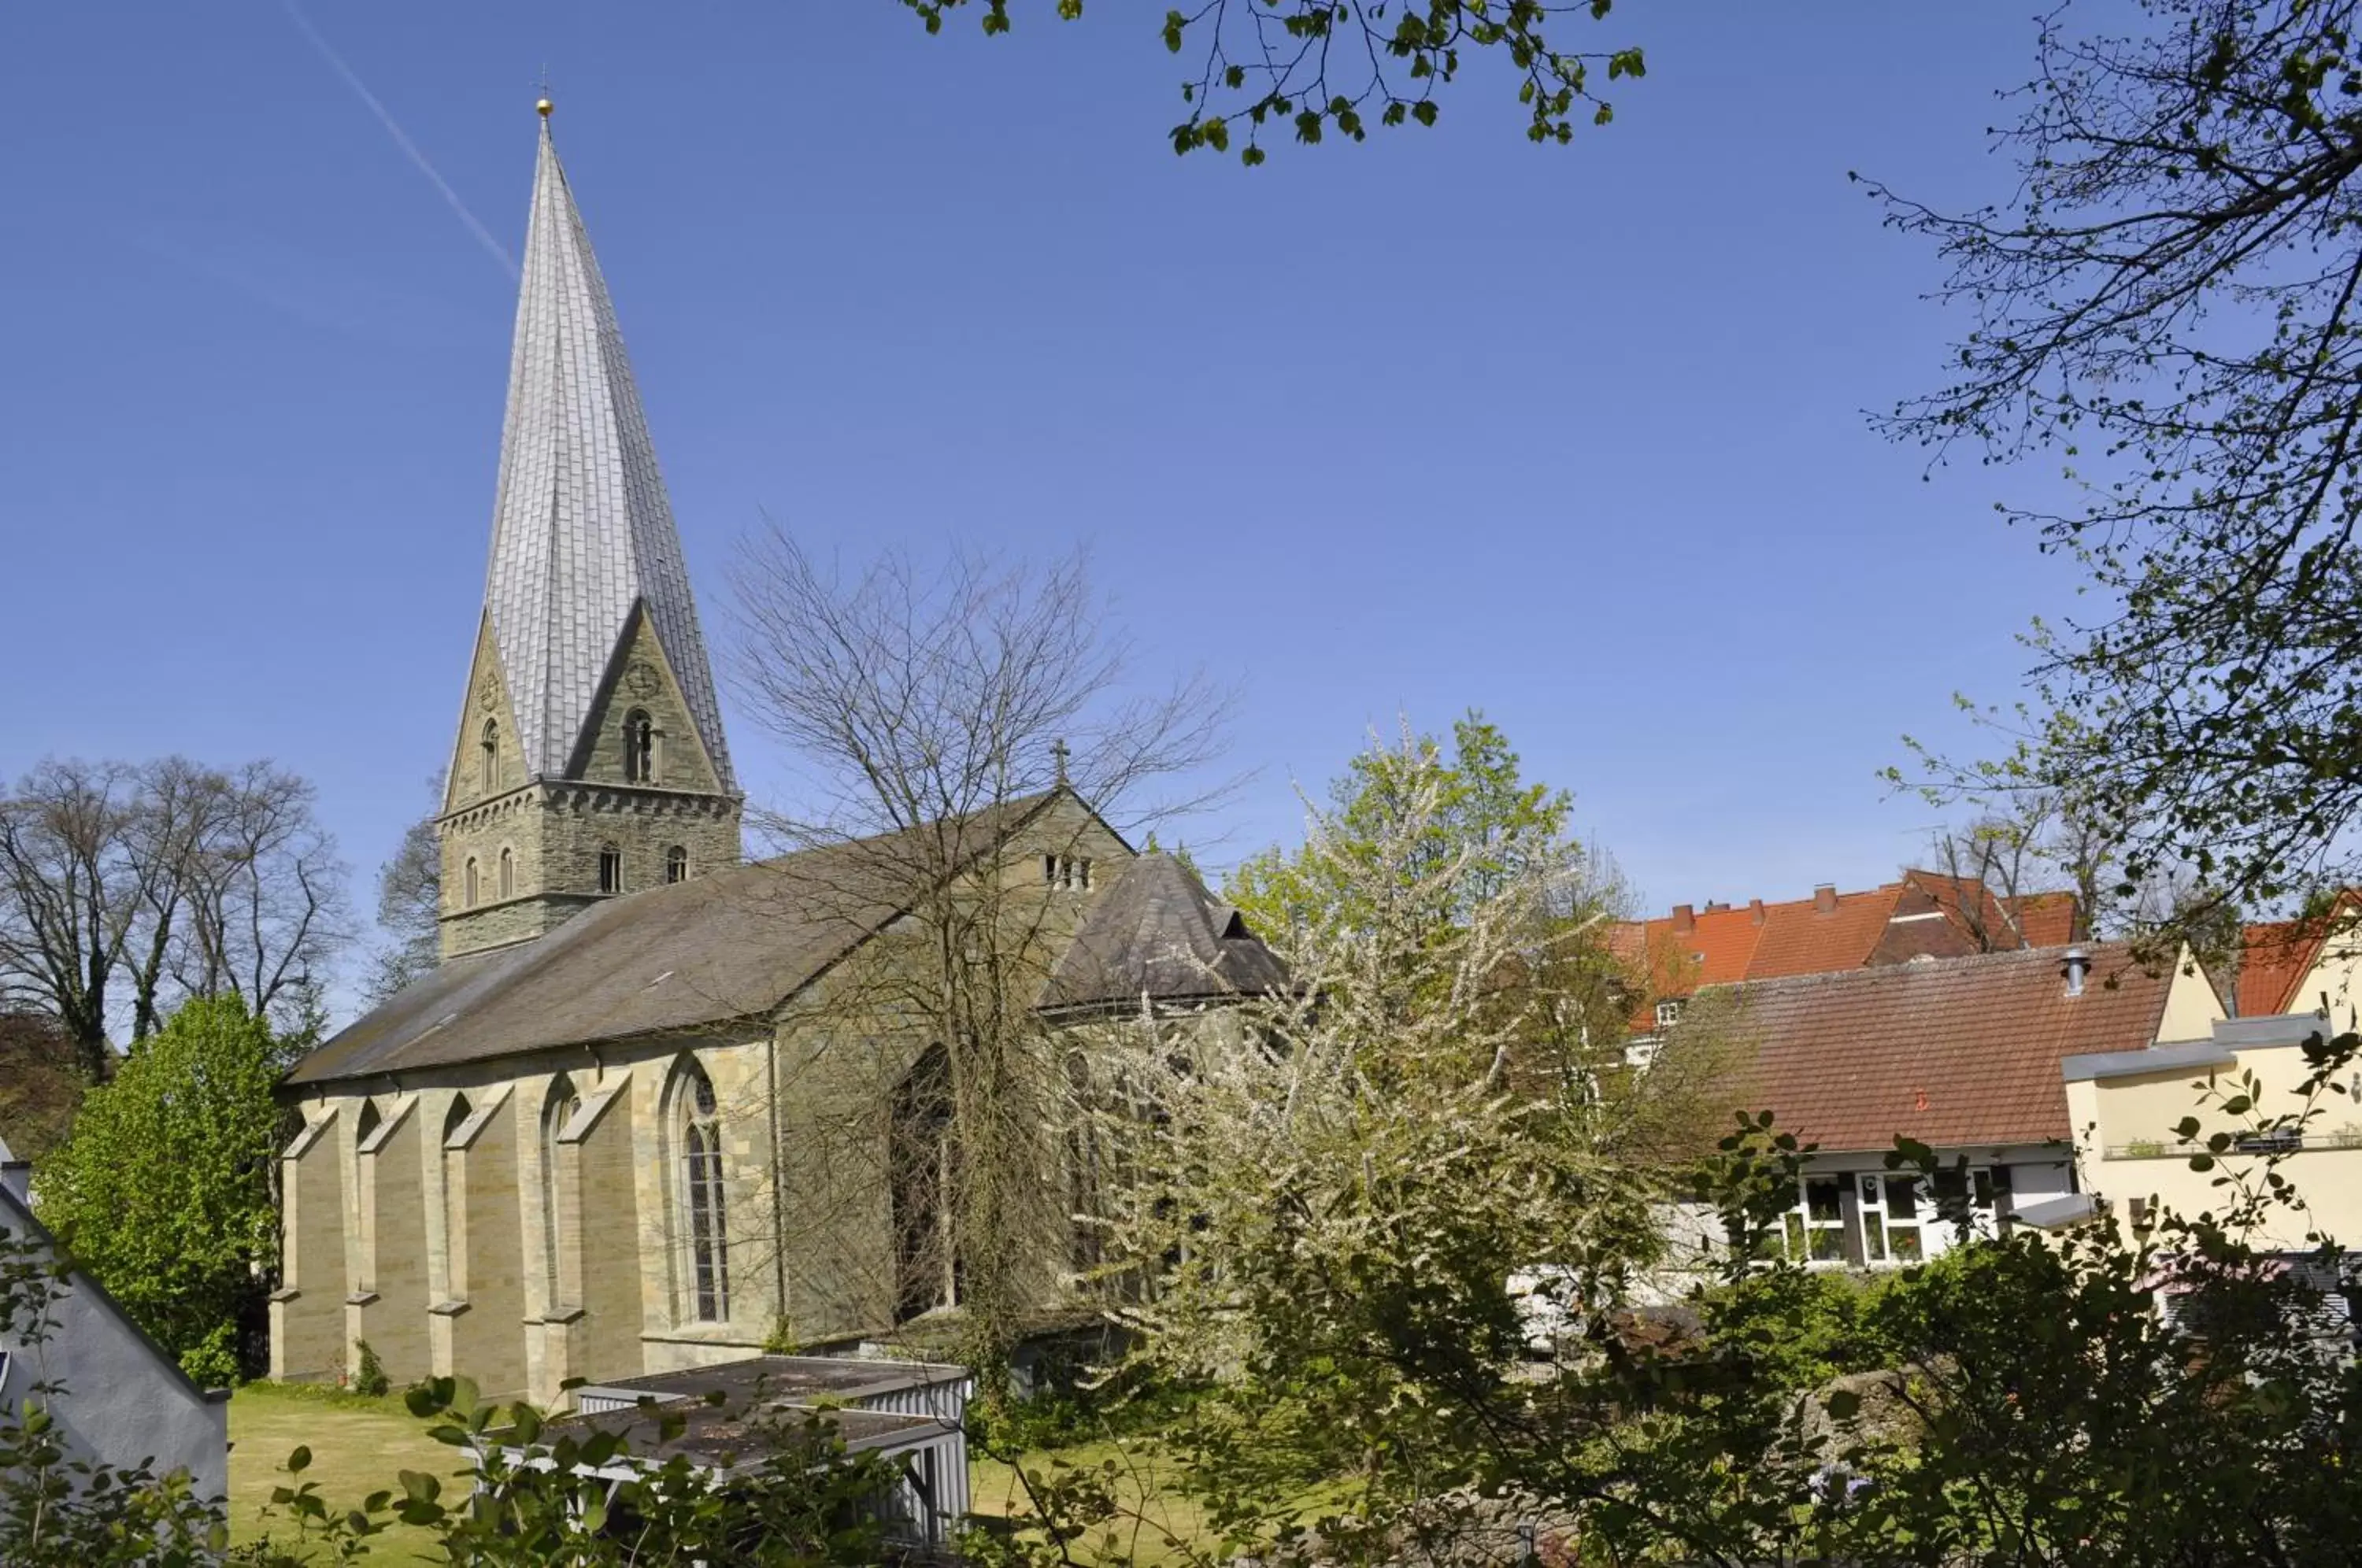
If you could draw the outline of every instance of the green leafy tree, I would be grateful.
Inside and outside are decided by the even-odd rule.
[[[1473,710],[1454,723],[1450,755],[1436,737],[1405,730],[1398,743],[1373,745],[1353,757],[1331,789],[1329,807],[1313,812],[1313,832],[1297,850],[1269,849],[1242,862],[1227,880],[1224,895],[1266,939],[1284,946],[1329,923],[1370,930],[1385,921],[1407,921],[1409,935],[1425,940],[1466,921],[1482,903],[1521,877],[1573,853],[1564,835],[1573,797],[1523,778],[1518,756],[1500,730]],[[1381,855],[1400,859],[1385,876],[1373,875]],[[1416,840],[1399,843],[1404,827],[1416,818]]]
[[[2035,699],[1983,716],[2009,733],[2002,757],[1980,766],[1928,757],[1930,781],[1956,792],[2056,794],[2115,850],[2125,896],[2172,873],[2210,895],[2174,912],[2177,923],[2203,922],[2212,909],[2270,906],[2362,875],[2352,828],[2362,811],[2362,577],[2354,546],[2362,507],[2362,72],[2354,0],[2142,0],[2124,33],[2092,31],[2081,12],[2060,7],[2042,22],[2034,72],[1996,146],[2014,165],[2005,202],[1963,212],[1937,211],[1872,183],[1894,226],[1934,241],[1950,270],[1937,296],[1968,313],[1948,385],[1898,408],[1885,425],[1896,436],[2000,462],[2032,458],[2060,465],[2067,502],[2003,508],[2089,575],[2090,611],[2030,633]]]
[[[281,1116],[271,1097],[278,1050],[271,1028],[234,995],[190,1001],[124,1062],[113,1082],[89,1091],[66,1143],[39,1175],[37,1200],[42,1215],[77,1260],[112,1292],[137,1321],[202,1382],[226,1382],[237,1374],[241,1332],[254,1325],[276,1272],[278,1231],[272,1179]]]
[[[1614,116],[1600,83],[1645,75],[1645,56],[1638,46],[1584,50],[1563,48],[1567,22],[1607,17],[1613,0],[1417,0],[1395,6],[1341,0],[1194,0],[1154,19],[1165,50],[1192,59],[1178,92],[1187,116],[1168,133],[1175,152],[1237,150],[1248,168],[1266,160],[1265,135],[1285,132],[1304,146],[1332,137],[1359,142],[1375,127],[1433,126],[1440,115],[1439,90],[1456,82],[1468,61],[1502,68],[1526,114],[1526,136],[1537,144],[1568,144],[1579,122],[1606,127]],[[976,15],[988,36],[1006,35],[1013,26],[1012,0],[900,0],[933,35],[963,9]],[[1054,16],[1070,23],[1084,17],[1085,0],[1054,0]]]

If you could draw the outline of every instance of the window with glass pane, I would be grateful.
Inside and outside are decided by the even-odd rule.
[[[698,1321],[723,1321],[728,1320],[726,1209],[717,1101],[711,1080],[694,1063],[688,1063],[676,1082],[674,1102],[687,1245],[689,1314]]]
[[[1814,1262],[1840,1262],[1845,1258],[1844,1222],[1841,1183],[1838,1177],[1807,1177],[1805,1187],[1807,1257]]]
[[[1884,1255],[1893,1261],[1909,1263],[1921,1261],[1924,1255],[1917,1177],[1890,1175],[1883,1178],[1886,1241]]]

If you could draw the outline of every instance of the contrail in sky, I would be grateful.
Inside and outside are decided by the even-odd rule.
[[[398,123],[386,107],[309,20],[294,0],[281,0],[287,16],[326,61],[364,103],[408,160],[425,176],[485,250],[500,263],[513,281],[519,275],[516,260],[470,210]]]

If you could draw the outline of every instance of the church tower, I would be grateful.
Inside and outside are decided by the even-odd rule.
[[[678,536],[612,304],[550,138],[545,100],[512,358],[485,599],[438,830],[441,845],[441,949],[446,958],[538,937],[598,900],[682,879],[741,858],[741,805]]]

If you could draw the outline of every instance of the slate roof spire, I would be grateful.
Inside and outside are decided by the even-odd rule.
[[[513,701],[525,767],[535,777],[563,777],[572,770],[601,689],[638,604],[665,653],[724,791],[734,790],[715,690],[678,536],[613,308],[555,149],[546,99],[541,105],[536,171],[521,275],[485,603]]]

